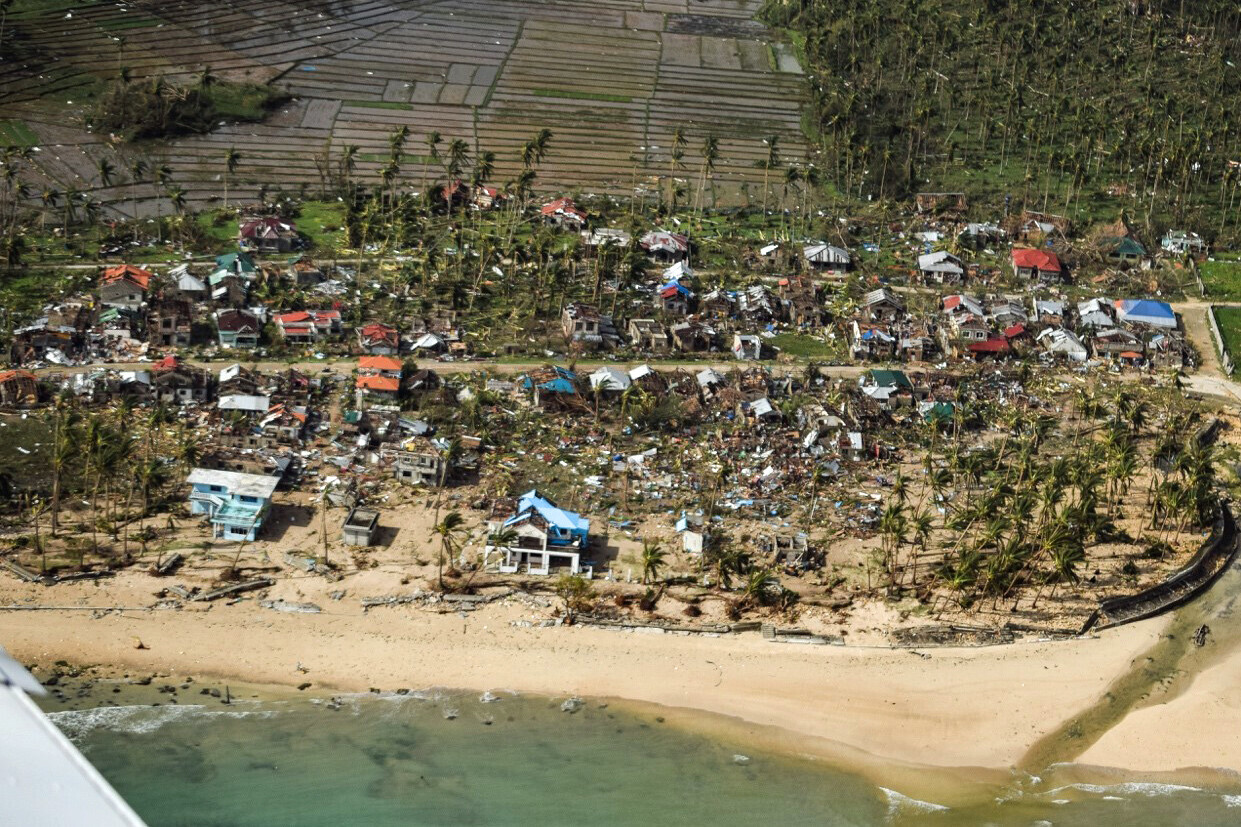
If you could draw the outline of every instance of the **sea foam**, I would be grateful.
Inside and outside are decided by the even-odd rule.
[[[903,811],[926,812],[946,811],[950,808],[945,805],[919,800],[882,786],[878,788],[886,795],[888,802],[888,817],[892,818]]]
[[[105,729],[114,732],[141,734],[153,732],[168,724],[189,719],[222,717],[235,718],[270,718],[276,714],[274,710],[261,710],[215,709],[200,705],[131,705],[51,712],[47,716],[70,740],[78,742],[97,729]]]

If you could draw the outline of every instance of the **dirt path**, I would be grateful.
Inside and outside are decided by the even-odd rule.
[[[242,358],[210,361],[186,360],[185,363],[208,370],[217,370],[237,362],[267,373],[293,368],[305,373],[331,372],[343,375],[350,375],[356,367],[356,359],[292,362],[255,362]],[[484,370],[499,374],[516,374],[532,370],[552,362],[564,364],[569,360],[548,359],[536,362],[506,362],[482,360],[443,362],[437,361],[419,361],[418,366],[440,374],[453,374]],[[70,375],[106,369],[117,370],[150,370],[152,362],[96,363],[72,366],[52,366],[34,370],[36,374],[44,375],[52,373]],[[649,363],[654,370],[665,371],[685,370],[696,373],[708,367],[719,372],[748,367],[759,363],[732,361],[700,362],[675,362],[653,361]],[[844,378],[856,377],[875,365],[845,365],[841,366],[824,366],[819,369],[824,376]],[[625,368],[628,364],[636,365],[642,362],[624,363],[617,361],[577,362],[578,373],[587,372],[596,367],[607,365]],[[768,365],[774,373],[779,375],[804,371],[805,364]]]
[[[1197,372],[1183,376],[1183,386],[1188,392],[1223,398],[1235,404],[1241,403],[1241,385],[1225,376],[1207,317],[1211,302],[1193,301],[1172,304],[1173,309],[1180,315],[1185,334],[1202,356]]]

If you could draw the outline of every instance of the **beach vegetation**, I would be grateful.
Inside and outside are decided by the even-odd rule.
[[[563,616],[567,624],[572,624],[577,615],[589,611],[597,594],[588,580],[578,574],[563,574],[558,577],[554,585],[555,593],[562,603]]]

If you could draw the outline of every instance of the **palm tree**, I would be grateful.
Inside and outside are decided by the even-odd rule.
[[[338,167],[338,176],[342,186],[349,194],[352,200],[353,188],[353,175],[356,169],[356,159],[360,150],[357,145],[348,145],[342,149]]]
[[[424,140],[428,150],[427,154],[424,158],[422,174],[422,188],[425,195],[428,166],[429,162],[433,161],[438,164],[440,160],[439,147],[442,141],[442,136],[438,131],[432,130],[426,135]]]
[[[45,186],[40,195],[40,199],[44,208],[41,213],[41,232],[46,235],[46,222],[48,212],[56,208],[60,198],[60,191],[51,186]]]
[[[675,212],[676,200],[676,170],[681,167],[687,140],[682,127],[678,126],[674,129],[669,157],[669,213]]]
[[[437,578],[440,591],[445,591],[443,576],[445,560],[451,561],[452,555],[459,547],[461,536],[464,532],[464,519],[458,511],[451,511],[444,515],[443,519],[434,526],[432,533],[440,538],[440,549],[438,559],[438,573]]]
[[[766,603],[772,590],[778,584],[774,575],[769,569],[759,569],[750,573],[742,594],[741,603],[746,606],[760,606]]]
[[[242,158],[241,153],[234,147],[230,146],[225,152],[223,157],[224,165],[224,207],[228,209],[230,179],[235,172]]]
[[[642,584],[645,585],[649,582],[658,579],[659,572],[665,562],[666,553],[659,543],[649,540],[643,540],[643,544],[641,556],[642,568]]]
[[[141,158],[136,158],[131,161],[129,168],[131,179],[130,183],[131,207],[132,218],[134,222],[134,239],[138,240],[138,217],[136,201],[136,188],[139,183],[148,170],[148,165],[146,161]]]
[[[96,167],[102,187],[106,188],[111,186],[115,172],[115,166],[107,157],[102,157],[97,162]]]
[[[715,136],[709,134],[704,139],[701,149],[702,161],[700,171],[700,180],[698,190],[698,205],[699,221],[701,221],[704,189],[709,178],[712,182],[712,200],[714,205],[714,198],[713,175],[716,163],[719,157],[719,142]]]
[[[51,498],[51,531],[54,537],[59,528],[60,505],[64,474],[69,465],[80,454],[75,427],[77,420],[76,412],[71,408],[69,399],[63,395],[57,398],[53,408],[53,425],[51,466],[53,475]]]
[[[764,181],[763,212],[766,216],[769,196],[769,175],[771,170],[779,165],[780,156],[779,151],[779,136],[774,134],[762,139],[767,148],[767,156],[757,164],[764,169]]]
[[[452,185],[461,176],[469,161],[469,145],[465,140],[458,138],[450,142],[444,164],[448,186]]]

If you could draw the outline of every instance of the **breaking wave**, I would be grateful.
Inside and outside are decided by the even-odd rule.
[[[47,713],[47,717],[72,741],[77,742],[99,729],[122,733],[143,734],[153,732],[168,724],[199,718],[271,718],[277,713],[273,710],[216,709],[200,705],[170,705],[157,706],[141,705],[101,707],[91,709],[60,711]]]
[[[1138,795],[1150,797],[1171,795],[1182,792],[1204,792],[1201,788],[1191,786],[1150,782],[1124,782],[1116,784],[1103,785],[1084,783],[1075,783],[1059,787],[1042,793],[1044,797],[1071,790],[1112,797],[1128,795]]]
[[[924,801],[910,797],[880,785],[879,789],[886,795],[888,803],[888,818],[890,819],[902,813],[915,812],[930,812],[947,811],[949,807],[931,802]]]

